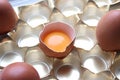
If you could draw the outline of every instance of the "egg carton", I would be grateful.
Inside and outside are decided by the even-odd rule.
[[[96,36],[96,27],[99,21],[104,14],[109,11],[115,9],[119,9],[120,0],[67,0],[41,0],[38,2],[33,4],[33,3],[21,5],[13,5],[14,8],[19,19],[15,29],[7,34],[5,35],[0,36],[0,64],[1,68],[15,62],[25,62],[31,64],[38,72],[42,80],[119,80],[120,78],[120,70],[119,72],[120,66],[120,59],[119,52],[109,52],[103,51],[97,43]],[[57,21],[61,21],[66,23],[70,25],[75,29],[76,37],[74,44],[74,48],[73,49],[65,58],[61,59],[50,57],[45,55],[41,48],[39,46],[39,37],[44,28],[48,23],[54,22]],[[12,0],[10,0],[10,3],[13,4]]]

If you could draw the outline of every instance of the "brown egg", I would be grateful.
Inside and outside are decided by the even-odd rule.
[[[14,10],[8,1],[10,0],[0,0],[0,35],[6,33],[10,31],[14,28],[16,24],[18,19],[16,14]]]
[[[1,79],[2,80],[40,80],[40,78],[36,70],[30,65],[26,63],[22,62],[15,62],[17,63],[13,63],[4,68],[2,72]]]
[[[103,50],[109,51],[113,51],[120,50],[120,10],[114,10],[110,11],[103,16],[99,22],[97,27],[96,30],[96,34],[98,42],[98,43]]]

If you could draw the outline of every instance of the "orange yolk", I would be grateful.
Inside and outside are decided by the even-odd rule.
[[[61,32],[52,32],[46,36],[43,41],[44,41],[44,42],[48,48],[52,49],[52,50],[57,52],[61,52],[65,51],[66,47],[70,44],[71,40],[65,33]]]

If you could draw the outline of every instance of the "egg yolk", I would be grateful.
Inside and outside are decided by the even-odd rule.
[[[43,40],[47,47],[54,51],[58,52],[62,52],[65,51],[66,47],[70,44],[71,40],[68,36],[69,35],[64,34],[66,33],[60,32],[52,32],[48,34],[44,39],[45,40]]]

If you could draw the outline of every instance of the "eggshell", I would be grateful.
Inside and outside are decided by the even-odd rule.
[[[14,10],[11,5],[8,1],[9,0],[0,0],[0,34],[4,34],[12,30],[15,26],[17,22],[18,18]]]
[[[44,29],[40,36],[40,47],[47,56],[57,58],[63,58],[67,56],[73,48],[73,46],[75,38],[75,30],[69,25],[63,22],[52,22],[48,24],[47,24]],[[51,32],[53,31],[61,31],[67,34],[71,39],[71,40],[70,44],[66,47],[65,51],[61,52],[58,52],[54,51],[47,47],[43,41],[44,37]]]
[[[22,62],[15,62],[17,63],[13,63],[4,68],[2,72],[1,79],[2,80],[40,80],[40,78],[36,70],[30,65],[26,63]]]
[[[101,19],[98,24],[97,28],[96,29],[96,35],[98,43],[103,50],[109,51],[113,51],[120,50],[120,10],[113,10],[108,12],[101,18]]]

